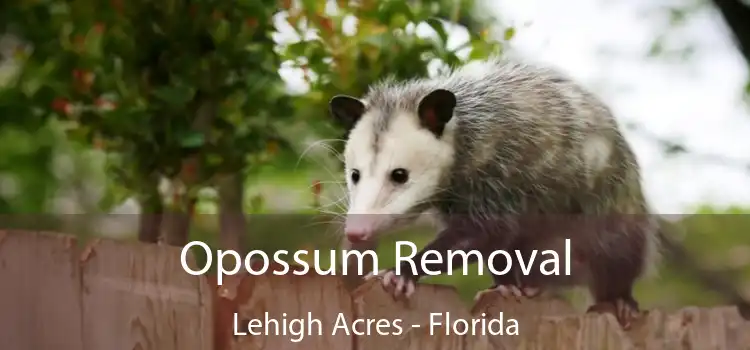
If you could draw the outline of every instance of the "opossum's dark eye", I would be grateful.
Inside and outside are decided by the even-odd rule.
[[[408,171],[405,169],[401,168],[397,168],[391,172],[391,180],[396,183],[401,184],[405,183],[409,180]]]
[[[355,169],[353,169],[351,175],[351,181],[355,184],[357,184],[360,178],[360,175],[359,170]]]

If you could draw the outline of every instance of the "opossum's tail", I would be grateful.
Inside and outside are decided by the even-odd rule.
[[[708,271],[699,265],[679,242],[675,241],[673,237],[679,229],[676,225],[670,222],[660,218],[659,220],[659,243],[660,249],[665,258],[683,270],[687,272],[696,280],[705,287],[719,294],[737,307],[740,314],[745,320],[750,320],[750,301],[746,300],[738,291],[736,287],[730,282],[730,278],[720,271]]]

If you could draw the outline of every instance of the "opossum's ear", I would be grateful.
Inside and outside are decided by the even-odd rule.
[[[347,95],[335,95],[329,102],[329,111],[332,117],[342,126],[348,130],[354,127],[354,126],[364,113],[365,109],[364,103],[358,99]]]
[[[452,92],[442,89],[438,89],[431,92],[420,101],[418,108],[418,115],[422,126],[428,129],[438,137],[442,136],[443,130],[452,117],[456,104],[456,97]]]

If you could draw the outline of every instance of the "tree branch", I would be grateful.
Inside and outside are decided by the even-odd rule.
[[[637,126],[631,126],[630,129],[639,133],[639,135],[659,145],[668,154],[689,154],[699,159],[704,162],[712,163],[728,167],[739,168],[750,173],[750,164],[741,160],[716,154],[703,153],[689,148],[681,143],[665,139],[646,130]]]
[[[243,202],[245,190],[244,185],[244,179],[240,172],[220,176],[217,180],[219,203],[220,244],[221,249],[241,252],[242,246],[242,238],[247,232],[247,222],[244,215]]]
[[[750,64],[750,6],[745,5],[741,0],[712,0],[712,1],[721,14],[729,28],[732,32],[736,43],[741,53],[744,57],[746,61]]]

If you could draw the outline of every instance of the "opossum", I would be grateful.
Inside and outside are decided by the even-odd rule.
[[[544,260],[537,257],[529,275],[522,274],[516,263],[507,274],[493,276],[494,285],[477,295],[493,291],[508,296],[533,297],[550,288],[587,285],[595,301],[589,312],[612,311],[625,328],[641,312],[632,292],[635,281],[651,272],[660,259],[660,227],[644,197],[638,161],[610,109],[597,96],[561,72],[550,67],[497,57],[459,67],[435,78],[416,78],[404,81],[385,79],[372,85],[363,98],[339,94],[330,100],[329,113],[348,133],[343,154],[349,203],[344,232],[351,248],[372,247],[382,234],[413,223],[421,214],[430,213],[439,226],[436,238],[414,257],[418,262],[426,250],[441,252],[444,262],[432,264],[431,271],[447,272],[447,250],[478,250],[485,258],[494,250],[520,251],[527,260],[532,251],[554,250],[562,255],[564,239],[569,237],[573,259],[572,275],[541,275],[538,265]],[[416,281],[426,273],[419,264],[414,275],[409,264],[401,267],[399,276],[393,268],[380,272],[384,286],[391,288],[395,297],[413,295]],[[454,269],[463,267],[458,259],[451,264]]]

